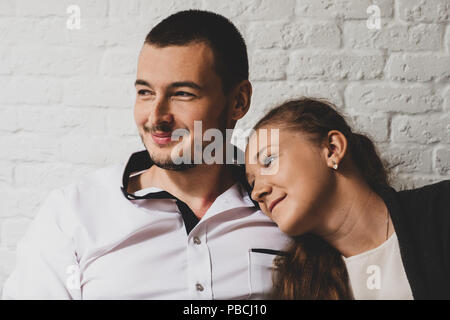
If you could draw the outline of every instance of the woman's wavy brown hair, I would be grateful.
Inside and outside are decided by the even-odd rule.
[[[278,256],[275,261],[276,267],[274,274],[274,287],[272,298],[277,299],[352,299],[353,297],[345,264],[340,253],[323,239],[313,234],[308,233],[293,238],[291,244],[287,249],[286,255]],[[276,125],[280,128],[289,129],[309,134],[307,136],[319,145],[325,140],[331,130],[338,130],[345,136],[348,142],[348,152],[354,163],[365,180],[374,191],[389,186],[388,173],[373,143],[366,135],[354,133],[344,118],[330,102],[321,99],[301,98],[286,102],[269,111],[252,129],[256,130],[266,125]]]

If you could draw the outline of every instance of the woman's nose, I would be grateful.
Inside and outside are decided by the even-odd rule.
[[[271,190],[271,188],[268,184],[264,183],[259,183],[255,182],[255,185],[253,189],[251,194],[251,198],[255,201],[260,202],[262,202],[265,195],[270,194]]]

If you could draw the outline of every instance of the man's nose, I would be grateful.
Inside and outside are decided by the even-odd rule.
[[[162,97],[154,101],[154,104],[152,110],[149,115],[152,119],[151,119],[153,123],[158,123],[156,124],[163,123],[172,123],[174,120],[173,114],[171,108],[170,109],[170,104],[165,97]]]

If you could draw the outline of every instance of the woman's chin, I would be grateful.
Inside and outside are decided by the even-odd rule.
[[[294,223],[287,221],[275,221],[275,222],[280,230],[284,233],[292,237],[298,236],[303,234],[307,232],[304,228],[299,227],[299,223]]]
[[[298,233],[294,226],[288,223],[282,222],[276,222],[277,225],[280,230],[284,233],[288,235],[293,237],[294,236],[298,235]]]

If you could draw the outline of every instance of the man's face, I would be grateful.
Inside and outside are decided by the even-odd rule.
[[[189,133],[180,140],[183,145],[189,145],[192,162],[194,158],[193,154],[194,138],[194,121],[202,121],[202,133],[210,128],[216,128],[224,132],[227,125],[227,100],[222,88],[221,80],[214,70],[214,58],[213,53],[209,46],[203,43],[194,43],[182,46],[171,46],[160,48],[145,43],[139,55],[137,70],[136,90],[137,94],[134,112],[135,121],[142,140],[152,159],[156,165],[162,168],[176,170],[183,170],[194,165],[173,164],[171,153],[179,141],[171,141],[171,133],[177,129],[184,129]],[[203,145],[210,143],[205,141]]]

